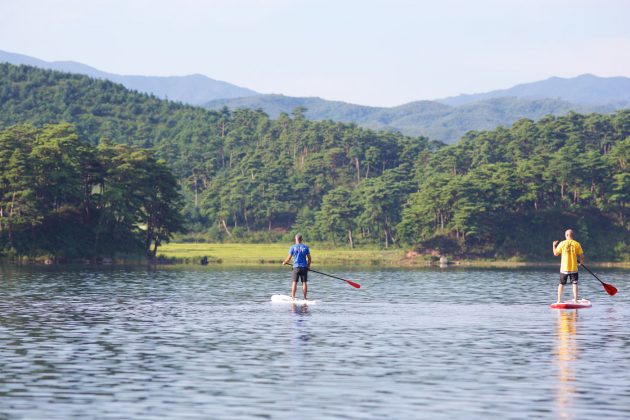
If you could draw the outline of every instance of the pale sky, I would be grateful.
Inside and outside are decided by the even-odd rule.
[[[417,100],[442,98],[459,94],[484,92],[555,76],[571,77],[586,73],[602,76],[630,76],[630,1],[621,0],[0,0],[0,50],[23,54],[48,61],[77,61],[110,73],[166,76],[198,73],[264,93],[279,93],[291,96],[315,96],[365,105],[392,106]]]

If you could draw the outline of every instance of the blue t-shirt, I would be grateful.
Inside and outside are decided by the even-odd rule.
[[[295,244],[290,248],[289,252],[293,257],[293,268],[300,267],[308,267],[308,264],[306,256],[310,254],[309,248],[304,244]]]

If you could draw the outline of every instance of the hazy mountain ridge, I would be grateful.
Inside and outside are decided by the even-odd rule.
[[[394,107],[370,107],[335,101],[329,101],[319,98],[299,98],[280,95],[261,95],[244,98],[214,100],[204,105],[210,109],[218,109],[225,106],[231,109],[242,108],[262,109],[275,118],[280,112],[289,113],[298,106],[307,108],[306,117],[313,120],[328,119],[345,122],[352,122],[368,128],[384,130],[397,130],[408,135],[422,135],[452,143],[471,130],[489,130],[499,126],[508,126],[521,118],[538,119],[546,115],[565,115],[568,111],[609,113],[630,107],[630,78],[622,77],[604,78],[586,74],[570,79],[554,77],[542,81],[517,85],[511,88],[479,94],[464,95],[433,101],[417,101]]]
[[[552,77],[541,81],[519,84],[510,88],[475,94],[465,94],[437,100],[441,103],[454,106],[459,106],[479,101],[501,97],[514,97],[522,99],[532,99],[555,98],[578,104],[591,105],[623,105],[627,106],[630,102],[630,78],[624,77],[600,77],[590,74],[585,74],[570,78]]]
[[[558,99],[544,99],[528,100],[516,98],[494,98],[456,107],[433,101],[418,101],[391,108],[370,107],[315,98],[299,98],[280,95],[259,95],[245,98],[215,100],[205,105],[209,109],[216,110],[225,107],[232,109],[244,108],[261,109],[275,119],[281,112],[289,114],[296,107],[306,107],[305,116],[312,120],[330,120],[355,123],[364,127],[379,130],[390,130],[399,131],[407,135],[422,135],[450,143],[454,143],[470,130],[476,131],[493,129],[498,126],[508,126],[521,118],[538,119],[546,115],[563,115],[571,111],[587,113],[595,112],[608,113],[624,107],[585,105],[574,104]]]
[[[274,119],[281,113],[289,113],[298,106],[306,108],[305,116],[312,120],[328,120],[353,123],[370,129],[398,131],[407,135],[422,135],[453,144],[470,130],[489,130],[499,126],[508,126],[521,118],[538,119],[545,115],[564,115],[570,111],[609,113],[630,107],[630,78],[622,77],[603,78],[587,74],[572,78],[553,77],[542,81],[520,84],[508,89],[497,90],[485,93],[457,96],[434,101],[423,100],[392,107],[375,107],[328,100],[317,97],[292,97],[279,94],[259,94],[253,91],[198,75],[170,77],[124,76],[107,73],[76,62],[54,62],[50,63],[27,56],[0,51],[0,61],[87,75],[94,78],[110,80],[131,89],[191,105],[200,105],[213,110],[225,107],[232,109],[242,108],[261,109]]]
[[[104,72],[95,68],[74,61],[62,61],[48,62],[20,54],[11,53],[0,50],[0,62],[6,62],[17,65],[24,64],[41,68],[86,75],[95,78],[109,80],[121,84],[129,89],[135,90],[140,92],[152,94],[160,98],[167,99],[193,105],[200,105],[217,98],[232,98],[257,95],[257,92],[198,74],[183,76],[155,76],[121,75]]]

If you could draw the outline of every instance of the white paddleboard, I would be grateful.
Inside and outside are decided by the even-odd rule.
[[[272,295],[271,298],[271,302],[274,303],[284,303],[305,304],[315,304],[319,301],[315,300],[308,300],[300,299],[296,298],[294,301],[291,297],[292,296],[284,295]]]

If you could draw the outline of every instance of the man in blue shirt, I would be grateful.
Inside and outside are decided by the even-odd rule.
[[[292,286],[291,295],[292,299],[295,299],[298,279],[302,282],[302,289],[304,300],[307,300],[307,290],[308,272],[311,262],[311,257],[309,247],[302,243],[303,238],[301,234],[295,234],[295,244],[291,246],[288,255],[282,264],[286,266],[293,257],[293,263]]]

